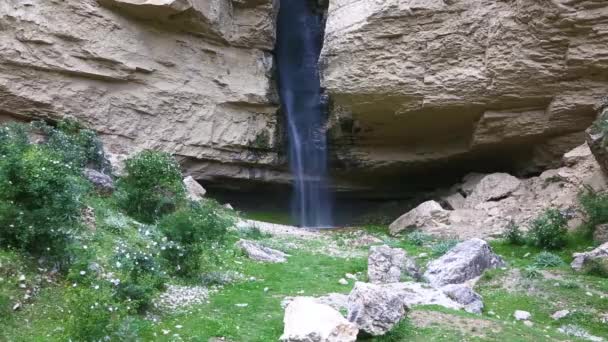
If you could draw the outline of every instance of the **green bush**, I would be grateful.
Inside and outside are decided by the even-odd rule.
[[[426,234],[422,232],[418,231],[414,231],[414,232],[408,234],[407,237],[408,241],[417,246],[422,246],[426,241],[430,240],[430,237]]]
[[[74,341],[98,341],[105,340],[107,335],[110,339],[119,329],[123,320],[126,316],[128,312],[127,308],[116,300],[110,287],[97,285],[95,286],[80,286],[72,287],[67,290],[66,299],[68,308],[66,320],[66,329],[67,339]]]
[[[86,181],[82,177],[80,168],[71,163],[66,163],[62,153],[48,144],[33,145],[28,143],[26,125],[10,124],[0,127],[0,227],[0,245],[17,247],[33,253],[64,257],[65,249],[74,236],[81,228],[80,219],[83,197],[88,190]]]
[[[146,150],[136,155],[126,161],[125,170],[127,175],[118,182],[118,203],[130,215],[144,222],[150,223],[164,215],[173,211],[185,201],[185,190],[182,181],[182,175],[178,164],[172,156],[166,153]]]
[[[537,255],[534,259],[534,266],[541,268],[556,267],[561,266],[565,264],[561,257],[555,254],[549,252],[543,251]]]
[[[459,243],[459,240],[450,239],[449,240],[445,240],[435,243],[431,248],[431,255],[434,257],[439,257],[443,255],[453,248],[453,247]]]
[[[519,227],[514,221],[510,221],[505,230],[505,237],[508,243],[512,245],[521,245],[525,244],[525,239],[523,234]]]
[[[215,201],[203,201],[199,203],[192,203],[190,207],[166,216],[159,221],[159,229],[164,233],[168,240],[167,246],[163,246],[162,256],[174,267],[175,274],[187,277],[196,276],[202,268],[201,257],[212,248],[212,244],[223,242],[228,228],[234,225],[234,221]]]
[[[543,277],[543,275],[539,268],[535,266],[529,266],[524,269],[523,268],[522,275],[527,279],[539,279]]]
[[[532,222],[528,235],[529,243],[537,247],[548,249],[558,249],[564,246],[567,241],[567,220],[557,209],[549,209]]]
[[[591,189],[586,189],[588,190],[582,192],[579,196],[579,201],[589,220],[589,224],[593,227],[600,224],[608,223],[608,194],[604,193],[598,193]]]
[[[9,296],[8,296],[4,294],[0,293],[0,321],[1,321],[9,317],[10,317],[11,309],[11,302]]]
[[[240,237],[250,240],[260,240],[272,237],[272,235],[268,233],[263,232],[257,227],[253,226],[253,227],[244,228],[239,230],[238,232]]]

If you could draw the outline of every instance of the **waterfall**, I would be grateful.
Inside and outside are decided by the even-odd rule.
[[[326,132],[324,128],[326,114],[322,107],[318,60],[322,46],[324,23],[321,15],[316,13],[312,0],[281,0],[277,26],[276,57],[279,77],[278,81],[282,107],[286,120],[288,138],[290,167],[294,178],[293,214],[300,226],[309,227],[328,227],[332,225],[331,212],[331,202],[328,189],[327,154]]]

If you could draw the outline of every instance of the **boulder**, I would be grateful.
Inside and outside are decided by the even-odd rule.
[[[469,173],[463,177],[463,183],[461,187],[461,188],[465,195],[469,196],[474,190],[475,188],[479,183],[486,175],[487,174],[477,173]]]
[[[516,310],[513,315],[516,320],[530,320],[532,316],[531,315],[529,312],[521,310]]]
[[[114,183],[112,177],[93,169],[85,168],[83,172],[86,179],[93,184],[97,192],[101,194],[107,195],[112,194],[115,188]]]
[[[423,226],[433,219],[437,215],[445,214],[445,211],[438,202],[432,200],[424,202],[400,217],[392,223],[390,224],[389,229],[391,234],[396,234],[407,229],[414,228],[419,228]]]
[[[607,242],[594,249],[588,252],[578,253],[574,253],[573,256],[574,260],[572,261],[571,266],[575,271],[580,271],[584,269],[584,268],[590,261],[599,259],[608,262],[608,242]]]
[[[506,265],[501,257],[493,253],[489,245],[486,241],[476,238],[474,238],[458,244],[441,257],[429,263],[426,271],[423,276],[432,285],[438,287],[450,284],[460,284],[479,276],[487,269],[497,268]]]
[[[258,261],[273,263],[282,263],[287,261],[286,257],[289,256],[288,255],[280,251],[272,249],[261,244],[255,241],[241,239],[234,245],[243,251],[250,259]]]
[[[466,199],[465,205],[469,208],[473,208],[478,204],[489,201],[496,201],[507,197],[516,190],[520,186],[521,182],[519,179],[506,173],[493,173],[482,178],[476,186],[471,194]]]
[[[392,248],[383,244],[382,246],[374,246],[370,248],[368,259],[368,274],[369,282],[374,283],[395,283],[400,281],[403,273],[405,273],[413,277],[418,278],[419,276],[419,272],[418,268],[413,260],[409,258],[404,250],[399,248]]]
[[[451,284],[442,287],[441,290],[451,299],[460,304],[464,306],[465,311],[472,313],[478,314],[482,313],[484,305],[482,297],[468,286],[464,284]]]
[[[461,194],[457,192],[456,192],[441,198],[441,202],[445,203],[445,204],[447,208],[446,209],[452,210],[463,209],[465,206],[465,197]]]
[[[349,321],[353,322],[363,331],[368,334],[375,336],[383,335],[389,331],[404,318],[408,310],[399,292],[393,291],[391,286],[385,286],[360,282],[356,282],[354,287],[350,293],[348,299],[348,317]]]
[[[404,304],[408,307],[412,307],[418,305],[438,305],[446,308],[458,310],[458,309],[462,309],[462,305],[450,298],[440,289],[434,288],[428,284],[415,282],[405,282],[401,283],[397,283],[381,285],[387,290],[398,294]]]
[[[285,310],[284,323],[284,331],[279,341],[288,342],[352,342],[356,341],[358,330],[355,324],[348,321],[336,310],[328,305],[320,304],[312,298],[306,297],[297,297],[289,303]]]
[[[327,305],[339,311],[348,309],[348,295],[343,294],[339,293],[331,293],[318,297],[306,297],[302,296],[294,297],[288,296],[284,298],[281,302],[281,307],[286,308],[291,302],[297,298],[311,298],[316,302],[320,304]]]
[[[192,200],[193,201],[199,201],[205,196],[206,192],[206,190],[191,176],[187,176],[183,181],[187,194],[188,199]]]
[[[592,156],[592,154],[588,144],[585,143],[569,151],[563,155],[562,159],[562,163],[567,166],[573,166],[577,164],[586,160]]]
[[[551,316],[551,318],[555,320],[559,320],[564,318],[568,316],[570,313],[570,311],[568,310],[561,310],[554,312]]]

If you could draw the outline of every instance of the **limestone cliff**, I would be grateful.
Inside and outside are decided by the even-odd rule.
[[[461,160],[478,163],[489,158],[507,159],[519,157],[538,158],[543,153],[553,160],[567,150],[583,142],[582,132],[595,118],[594,106],[608,91],[608,1],[600,0],[330,0],[324,50],[321,62],[323,82],[333,102],[333,133],[336,156],[347,173],[373,169],[395,174],[418,167],[443,166]]]
[[[66,116],[75,117],[101,133],[110,151],[118,155],[145,148],[161,149],[178,155],[189,173],[200,179],[218,177],[284,180],[279,171],[273,171],[279,163],[276,150],[278,100],[272,79],[273,57],[277,3],[273,0],[206,1],[201,0],[4,0],[0,2],[0,114],[6,117],[55,119]]]

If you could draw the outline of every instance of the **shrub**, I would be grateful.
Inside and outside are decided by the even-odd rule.
[[[268,233],[263,232],[257,227],[254,226],[252,227],[241,229],[239,229],[239,236],[240,236],[245,239],[254,240],[260,240],[271,237],[272,235]]]
[[[418,231],[415,231],[407,235],[407,237],[408,241],[417,246],[422,246],[425,242],[429,240],[429,236],[426,234],[422,232]]]
[[[74,167],[72,163],[66,163],[61,152],[48,145],[34,145],[28,143],[25,126],[14,124],[0,127],[0,227],[0,245],[13,246],[35,253],[43,253],[63,258],[66,247],[81,226],[78,221],[81,215],[82,197],[86,194],[87,186],[81,175],[81,169]]]
[[[524,269],[523,268],[522,275],[527,279],[539,279],[543,277],[543,276],[538,267],[534,266],[529,266]]]
[[[589,220],[589,224],[593,227],[600,224],[608,223],[608,194],[604,193],[598,193],[591,189],[586,189],[588,190],[582,192],[579,196],[579,201]]]
[[[118,201],[120,206],[131,215],[140,220],[149,223],[162,216],[175,210],[179,205],[185,201],[185,190],[183,185],[181,172],[178,164],[172,156],[166,153],[146,150],[127,160],[125,166],[126,176],[118,182],[119,196]]]
[[[435,243],[431,248],[431,255],[435,257],[439,257],[445,254],[457,244],[460,242],[457,240],[451,239],[449,240],[445,240]]]
[[[106,336],[112,337],[119,328],[123,319],[127,313],[126,307],[117,302],[113,295],[111,288],[107,286],[78,286],[67,289],[66,300],[68,308],[66,320],[66,329],[67,339],[75,341],[98,341],[105,340]]]
[[[587,274],[602,277],[608,278],[608,258],[596,258],[588,261],[587,262],[582,271]]]
[[[521,245],[525,244],[525,239],[523,234],[519,227],[514,221],[510,221],[505,230],[505,237],[508,243],[512,245]]]
[[[203,201],[199,203],[192,203],[190,207],[166,216],[159,222],[159,228],[166,236],[169,241],[162,254],[168,262],[174,266],[176,274],[188,277],[195,276],[202,267],[200,260],[205,251],[210,249],[214,243],[223,241],[228,228],[234,224],[233,218],[225,213],[217,203],[212,201]]]
[[[561,266],[565,264],[563,260],[558,255],[548,252],[545,251],[540,253],[535,257],[534,262],[534,266],[541,268],[554,267],[556,267]]]
[[[567,228],[567,222],[565,217],[556,209],[550,209],[546,211],[538,218],[533,221],[528,234],[529,243],[540,248],[553,249],[557,249],[562,247],[566,244]]]

